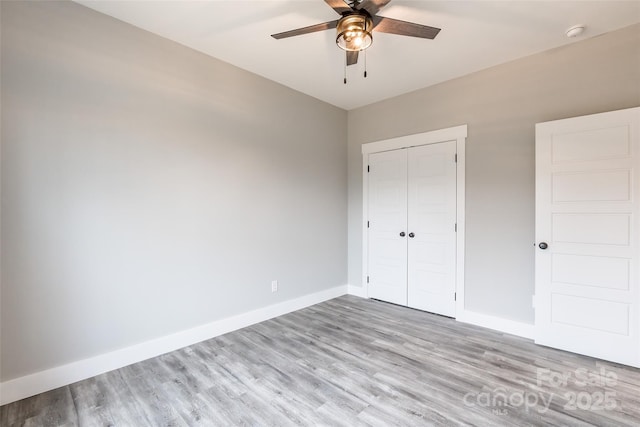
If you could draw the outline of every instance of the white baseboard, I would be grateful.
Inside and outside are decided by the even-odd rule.
[[[87,359],[81,360],[0,383],[0,406],[82,380],[163,354],[239,329],[347,294],[348,286],[343,285],[258,309],[220,320],[204,325]]]
[[[366,291],[364,287],[360,286],[348,285],[347,287],[348,289],[347,294],[357,296],[363,298],[367,298]]]
[[[515,321],[507,319],[465,310],[462,313],[458,312],[455,319],[461,322],[475,325],[526,338],[530,339],[534,339],[534,325]]]

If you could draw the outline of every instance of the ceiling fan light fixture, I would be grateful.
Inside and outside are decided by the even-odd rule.
[[[336,44],[342,49],[346,51],[361,51],[366,49],[371,46],[373,39],[371,32],[373,22],[369,16],[358,14],[346,15],[338,21],[337,28],[337,33]]]

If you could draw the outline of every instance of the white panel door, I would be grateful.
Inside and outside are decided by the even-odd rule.
[[[439,143],[409,148],[408,173],[408,207],[408,306],[414,308],[453,317],[455,313],[456,265],[456,165],[455,161],[456,141]]]
[[[640,250],[640,140],[639,136],[640,108],[629,109],[538,124],[536,130],[536,300],[535,334],[536,343],[634,366],[640,366]]]
[[[407,305],[407,243],[406,239],[407,209],[407,149],[375,153],[369,155],[369,270],[369,297],[403,305]]]

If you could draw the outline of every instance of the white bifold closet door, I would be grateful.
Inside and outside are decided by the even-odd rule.
[[[456,141],[451,141],[391,151],[374,153],[369,156],[369,297],[449,316],[455,316],[456,254]]]

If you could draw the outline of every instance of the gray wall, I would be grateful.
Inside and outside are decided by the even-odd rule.
[[[2,2],[2,235],[1,380],[7,380],[158,337],[246,311],[347,283],[347,112],[73,3]],[[270,290],[270,280],[279,279],[280,290],[273,295]]]
[[[531,299],[534,289],[534,124],[540,122],[631,107],[640,105],[640,25],[635,25],[621,30],[501,65],[418,91],[354,110],[349,112],[349,279],[351,285],[361,286],[362,166],[361,144],[369,142],[468,123],[466,183],[466,308],[473,311],[528,323],[534,322]]]

